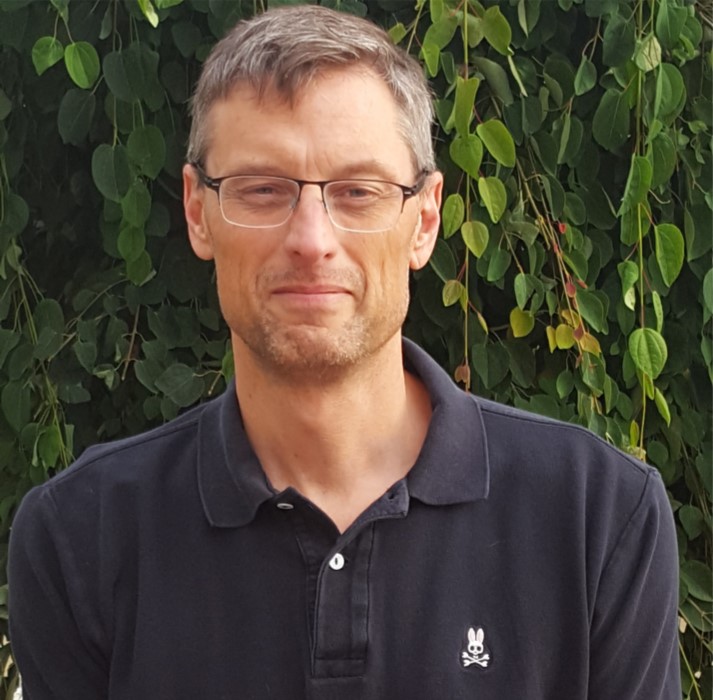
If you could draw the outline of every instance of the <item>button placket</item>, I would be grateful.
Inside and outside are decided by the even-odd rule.
[[[374,537],[374,524],[370,523],[350,538],[350,542],[324,562],[318,582],[314,625],[313,678],[339,678],[359,676],[364,673],[368,642],[369,578],[369,567]]]

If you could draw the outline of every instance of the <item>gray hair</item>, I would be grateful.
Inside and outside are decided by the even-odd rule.
[[[187,157],[189,162],[203,163],[209,143],[208,114],[211,107],[217,100],[226,98],[233,89],[242,83],[248,84],[261,96],[272,89],[292,103],[300,91],[324,70],[362,65],[383,80],[389,89],[399,109],[399,132],[412,153],[417,171],[431,171],[436,168],[430,129],[434,118],[431,92],[420,64],[403,50],[395,46],[386,32],[370,22],[351,15],[312,5],[303,5],[272,10],[239,23],[214,47],[205,63],[192,100],[191,110],[192,120]]]

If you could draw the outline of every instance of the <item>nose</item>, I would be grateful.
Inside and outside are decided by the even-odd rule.
[[[337,236],[328,214],[318,185],[304,185],[299,199],[291,216],[287,223],[288,231],[285,241],[285,246],[290,254],[298,257],[307,263],[334,256],[338,243]]]

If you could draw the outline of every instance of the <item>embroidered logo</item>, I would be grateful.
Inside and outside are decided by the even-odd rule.
[[[485,636],[482,628],[478,628],[470,627],[467,633],[467,645],[465,650],[461,653],[462,664],[465,669],[474,664],[486,669],[490,661],[490,655],[485,646],[484,640]]]

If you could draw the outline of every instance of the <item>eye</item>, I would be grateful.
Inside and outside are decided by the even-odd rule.
[[[266,178],[236,177],[223,182],[223,195],[224,199],[237,200],[252,203],[280,203],[291,200],[295,195],[294,183],[286,180]]]
[[[385,196],[385,185],[376,181],[335,181],[330,184],[328,195],[332,200],[341,204],[362,204],[376,201]]]

